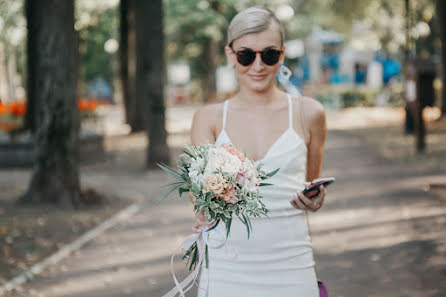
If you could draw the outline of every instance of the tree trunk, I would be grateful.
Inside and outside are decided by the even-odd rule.
[[[38,24],[37,23],[38,21],[36,17],[36,8],[39,4],[38,1],[27,0],[25,4],[25,14],[27,22],[27,41],[26,45],[27,57],[27,72],[26,89],[27,96],[25,116],[24,119],[23,130],[31,130],[32,134],[36,132],[36,125],[37,127],[35,116],[36,112],[35,101],[35,92],[37,79],[35,69],[36,54],[35,50],[36,46],[36,32]]]
[[[205,50],[205,54],[204,56],[206,60],[206,73],[202,83],[203,95],[203,101],[205,102],[214,101],[216,98],[216,60],[218,48],[217,47],[217,42],[210,38],[207,43]]]
[[[120,39],[119,48],[120,70],[120,76],[122,88],[123,100],[125,112],[125,119],[126,123],[130,123],[130,105],[129,82],[128,59],[128,34],[129,30],[128,15],[128,0],[120,0]]]
[[[78,164],[79,130],[80,126],[76,95],[77,81],[77,38],[74,28],[74,0],[28,0],[27,9],[32,15],[30,31],[27,37],[32,39],[29,43],[28,52],[32,54],[34,59],[28,61],[32,68],[29,84],[35,105],[35,117],[36,129],[34,136],[36,158],[33,168],[33,173],[28,190],[19,200],[20,202],[35,203],[54,203],[65,206],[79,205],[80,187]]]
[[[136,95],[136,55],[135,8],[139,5],[137,0],[121,0],[121,42],[120,46],[121,50],[121,76],[123,87],[124,104],[126,117],[126,121],[130,126],[132,132],[144,131],[145,127],[145,115],[143,112],[142,101]]]
[[[446,19],[445,21],[446,15],[446,2],[443,0],[437,0],[437,13],[438,15],[437,19],[439,23],[439,28],[441,44],[441,57],[442,63],[441,61],[442,79],[442,104],[441,111],[442,117],[446,117]]]
[[[164,46],[163,17],[162,0],[154,0],[150,1],[137,1],[135,9],[137,50],[137,80],[136,89],[137,98],[143,100],[144,106],[144,112],[147,116],[146,127],[149,139],[148,143],[146,164],[148,168],[157,168],[156,163],[162,162],[167,163],[169,160],[169,152],[167,144],[167,135],[165,123],[164,89],[165,75]]]

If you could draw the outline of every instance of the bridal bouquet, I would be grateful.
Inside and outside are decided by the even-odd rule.
[[[184,192],[190,192],[195,196],[194,207],[195,214],[203,212],[208,224],[214,223],[213,227],[203,230],[207,232],[217,227],[220,222],[226,225],[226,239],[230,232],[232,217],[237,216],[246,227],[249,238],[252,227],[249,216],[254,217],[267,216],[268,210],[260,199],[264,196],[259,192],[259,187],[272,184],[261,182],[275,174],[279,169],[267,173],[262,170],[263,163],[257,165],[237,150],[234,146],[225,144],[220,146],[213,144],[205,144],[197,146],[182,145],[182,154],[178,156],[176,170],[162,164],[157,165],[174,177],[177,181],[167,186],[173,186],[163,197],[178,189],[180,197]],[[191,235],[182,246],[186,251],[183,257],[191,260],[189,270],[198,263],[202,263],[198,258],[203,256],[199,244],[198,235]],[[208,266],[208,247],[205,243],[206,268]],[[207,244],[207,233],[204,239]]]

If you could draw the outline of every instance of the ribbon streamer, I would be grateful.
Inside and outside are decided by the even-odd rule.
[[[215,231],[217,236],[221,237],[220,243],[218,240],[216,245],[211,245],[209,242],[208,226],[200,227],[201,233],[194,233],[190,235],[186,238],[178,249],[172,254],[171,259],[171,272],[175,283],[175,287],[171,289],[168,293],[161,297],[175,297],[179,293],[181,297],[185,297],[185,293],[192,288],[198,275],[201,265],[205,258],[206,245],[212,248],[221,248],[225,245],[226,241],[225,233],[222,229],[216,228],[210,231]],[[173,260],[176,252],[180,249],[184,249],[187,251],[196,241],[197,246],[199,258],[198,262],[194,270],[180,283],[178,281],[175,275],[173,267]]]

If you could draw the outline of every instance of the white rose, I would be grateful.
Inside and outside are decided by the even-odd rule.
[[[191,171],[197,171],[202,172],[204,168],[204,159],[199,157],[190,164],[191,165],[190,168]]]
[[[204,175],[202,173],[195,171],[191,171],[190,173],[189,171],[189,176],[191,179],[191,180],[194,184],[198,184],[200,182],[204,182]]]
[[[238,157],[229,153],[223,147],[218,147],[214,149],[209,151],[208,159],[208,163],[205,169],[205,176],[209,176],[219,168],[224,172],[230,176],[235,178],[239,171],[242,163]]]
[[[257,191],[259,180],[256,178],[252,179],[246,179],[245,183],[243,187],[246,190],[250,192],[254,192]]]
[[[188,174],[192,181],[192,182],[197,183],[198,181],[202,181],[203,183],[204,178],[203,174],[204,160],[203,158],[198,158],[192,162],[190,167],[189,170],[189,174]]]
[[[258,176],[258,172],[256,167],[254,163],[251,162],[253,161],[247,160],[242,164],[240,171],[245,177],[250,179]]]
[[[260,179],[258,177],[258,173],[257,169],[255,165],[252,161],[248,160],[246,160],[242,165],[240,171],[240,173],[244,175],[243,176],[245,180],[241,179],[239,180],[243,182],[241,184],[243,188],[250,192],[256,191],[257,189],[258,184],[260,183]]]

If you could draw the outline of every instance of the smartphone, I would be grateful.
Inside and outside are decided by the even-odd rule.
[[[335,177],[329,177],[325,178],[319,178],[312,181],[311,184],[306,187],[302,192],[306,197],[311,199],[316,197],[320,192],[320,186],[323,185],[325,187],[329,185],[335,181]]]

